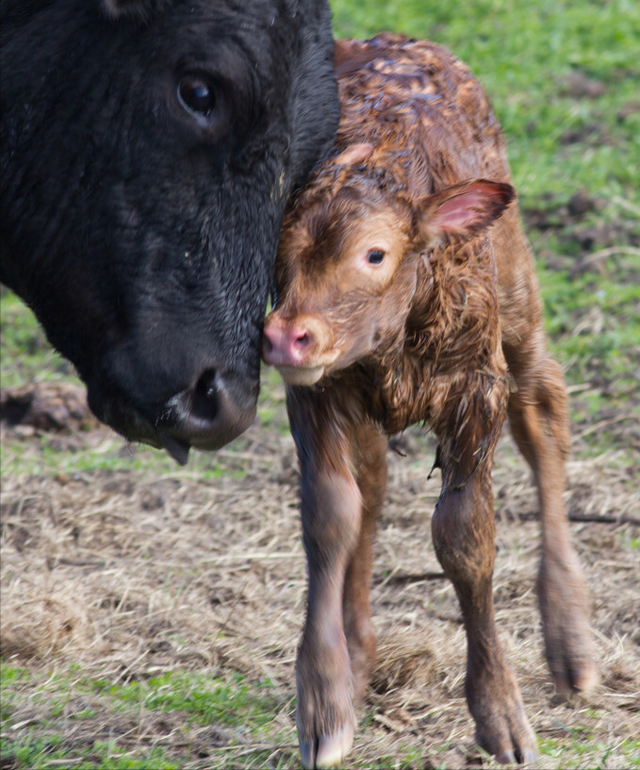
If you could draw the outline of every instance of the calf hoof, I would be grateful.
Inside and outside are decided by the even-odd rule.
[[[496,757],[497,761],[502,764],[517,763],[533,763],[537,756],[537,739],[525,713],[521,695],[513,672],[504,665],[497,665],[475,682],[467,680],[467,693],[470,710],[476,722],[476,742],[483,749]]]
[[[496,757],[497,762],[501,764],[522,764],[526,765],[533,764],[537,758],[537,752],[529,748],[526,748],[516,752],[510,750],[501,755]]]
[[[591,641],[588,637],[582,642],[577,645],[579,651],[571,650],[571,643],[566,643],[566,638],[559,642],[554,634],[551,639],[545,632],[546,656],[556,691],[566,697],[576,692],[586,693],[594,689],[599,679],[597,668],[592,658],[584,654],[585,648],[589,650]],[[577,641],[575,636],[572,641]]]
[[[353,744],[354,730],[350,724],[338,729],[330,735],[322,735],[317,738],[308,740],[300,740],[300,751],[302,764],[307,770],[315,768],[326,768],[339,767]]]
[[[568,695],[572,692],[587,692],[596,686],[598,679],[593,643],[588,620],[587,596],[582,573],[575,554],[562,560],[542,560],[538,577],[538,594],[543,626],[546,656],[556,689],[561,694]]]
[[[477,727],[475,738],[477,744],[486,751],[494,756],[500,764],[510,764],[514,763],[527,764],[535,762],[537,755],[537,742],[533,731],[525,715],[522,711],[518,714],[503,714],[498,718],[492,717],[490,725],[485,724]]]
[[[303,644],[300,651],[297,668],[297,698],[296,721],[302,764],[306,768],[326,768],[339,766],[352,746],[356,721],[351,695],[352,680],[346,642],[343,637],[342,643],[329,650],[320,648],[310,649],[310,645]]]

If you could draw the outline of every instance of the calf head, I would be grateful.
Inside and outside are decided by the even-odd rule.
[[[515,194],[511,185],[487,180],[466,181],[415,201],[380,184],[364,163],[374,150],[370,145],[355,145],[324,167],[285,217],[276,266],[276,305],[266,319],[263,340],[263,360],[277,367],[288,384],[309,385],[356,362],[381,359],[390,349],[403,349],[406,321],[421,285],[420,264],[445,256],[441,248],[451,239],[464,242],[485,230],[500,216]]]
[[[185,462],[190,446],[213,450],[243,431],[253,418],[258,388],[261,330],[283,212],[290,188],[301,185],[333,141],[338,113],[328,6],[325,0],[216,0],[62,0],[2,0],[2,154],[1,163],[2,279],[31,305],[54,345],[73,362],[88,386],[89,403],[97,416],[131,439],[165,446],[177,460]]]

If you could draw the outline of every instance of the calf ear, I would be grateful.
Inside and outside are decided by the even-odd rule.
[[[109,17],[115,19],[125,18],[140,21],[147,21],[158,13],[163,11],[171,5],[174,0],[99,0],[99,4],[104,13]]]
[[[424,240],[426,246],[436,245],[451,237],[462,240],[468,240],[485,230],[500,217],[515,196],[515,190],[510,184],[481,179],[449,187],[424,199],[419,206],[417,213],[417,224],[420,235]]]

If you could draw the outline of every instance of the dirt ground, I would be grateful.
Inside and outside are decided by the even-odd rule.
[[[305,605],[305,563],[299,534],[296,463],[291,437],[254,426],[242,441],[218,453],[223,472],[216,479],[196,480],[181,469],[162,477],[121,470],[2,479],[2,657],[34,670],[62,670],[71,663],[80,665],[84,674],[122,683],[167,671],[240,672],[250,683],[270,679],[279,698],[273,732],[290,736],[290,743],[271,747],[281,766],[297,767],[293,717],[294,661]],[[636,486],[640,462],[626,468],[613,449],[593,458],[569,461],[567,503],[575,542],[588,579],[601,682],[593,694],[566,703],[555,695],[544,663],[534,584],[539,547],[536,497],[528,470],[506,435],[498,448],[494,482],[498,524],[495,594],[500,635],[518,675],[528,712],[541,742],[583,739],[602,768],[623,767],[629,758],[617,751],[623,741],[640,736],[639,507]],[[424,755],[417,767],[469,767],[480,761],[473,743],[473,726],[463,698],[465,639],[454,591],[442,575],[431,545],[429,519],[439,492],[439,473],[427,481],[435,453],[432,440],[411,429],[400,442],[401,454],[389,451],[390,479],[385,511],[379,529],[373,584],[373,606],[379,642],[379,656],[349,766],[366,768],[383,756],[405,761],[409,750]],[[239,740],[238,757],[242,755],[242,731],[231,734],[213,725],[191,728],[186,742],[179,712],[134,721],[115,712],[97,720],[60,722],[66,741],[117,735],[120,747],[171,746],[186,768],[217,767],[216,752]],[[67,428],[54,439],[79,451],[93,451],[114,436],[96,425],[88,432]],[[37,444],[39,430],[3,427],[3,436]],[[14,722],[37,720],[37,703],[26,701]],[[543,768],[560,766],[549,753],[536,765]]]

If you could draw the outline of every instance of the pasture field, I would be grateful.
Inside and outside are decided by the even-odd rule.
[[[305,570],[297,513],[295,453],[287,428],[283,386],[273,371],[265,370],[258,418],[247,434],[216,454],[195,454],[183,469],[155,450],[129,445],[78,409],[56,432],[23,422],[2,423],[1,640],[1,770],[71,768],[110,770],[189,770],[299,767],[294,720],[294,659],[305,606]],[[494,485],[498,523],[495,592],[499,628],[539,741],[541,770],[640,767],[640,234],[640,5],[634,0],[464,0],[447,4],[429,0],[333,0],[336,35],[364,37],[387,28],[443,43],[471,65],[486,86],[506,132],[515,182],[537,260],[551,348],[564,367],[570,391],[573,434],[567,496],[572,532],[587,577],[601,680],[594,693],[565,701],[555,695],[544,663],[534,584],[539,545],[537,504],[529,473],[506,431],[497,452]],[[413,428],[398,439],[389,455],[390,481],[374,564],[373,603],[380,654],[346,768],[497,768],[497,764],[474,746],[472,721],[463,698],[464,633],[453,589],[443,577],[430,542],[429,518],[440,490],[437,475],[427,480],[435,455],[434,439]],[[70,365],[52,351],[29,311],[10,293],[2,291],[2,401],[17,388],[35,389],[51,410],[63,398],[76,403],[78,382]]]

